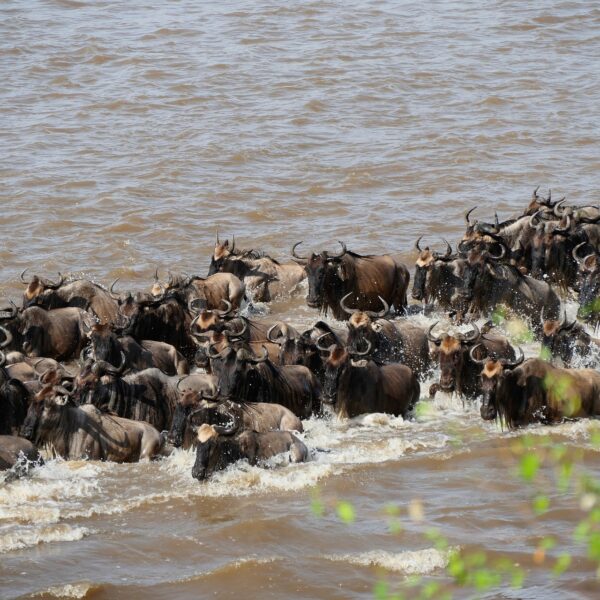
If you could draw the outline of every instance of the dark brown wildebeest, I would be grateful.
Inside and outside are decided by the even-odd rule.
[[[14,477],[19,477],[25,475],[32,466],[38,466],[44,464],[37,448],[28,440],[24,438],[11,435],[0,435],[0,471],[4,471],[12,468],[14,472]],[[10,481],[11,477],[3,479],[6,482]]]
[[[578,251],[582,243],[574,249],[573,254],[579,264],[581,279],[579,293],[579,308],[577,314],[577,318],[591,325],[592,327],[597,328],[600,322],[600,263],[598,260],[598,255],[594,252],[587,255],[583,258],[579,258]]]
[[[217,239],[208,274],[210,276],[220,271],[234,274],[245,283],[247,290],[255,302],[268,302],[282,297],[291,294],[302,280],[306,278],[306,273],[302,266],[292,263],[280,263],[266,254],[255,250],[235,251],[235,241],[230,249],[228,240],[222,243]]]
[[[74,307],[95,313],[103,322],[116,323],[118,319],[119,309],[118,305],[107,290],[92,282],[84,279],[72,281],[65,283],[64,277],[59,273],[60,281],[54,282],[34,275],[28,283],[24,278],[25,270],[21,274],[21,282],[28,284],[23,297],[23,309],[32,306],[39,306],[48,310],[60,308]]]
[[[231,305],[234,309],[238,309],[245,296],[245,285],[239,278],[230,273],[216,273],[206,278],[197,275],[191,276],[173,276],[170,272],[168,282],[160,282],[156,272],[154,284],[151,289],[151,294],[156,297],[162,297],[168,294],[175,294],[179,296],[183,304],[188,306],[192,305],[196,310],[205,309],[218,309],[224,301]]]
[[[439,363],[441,372],[439,383],[435,383],[430,386],[429,393],[430,397],[434,397],[439,390],[448,393],[456,392],[459,396],[470,399],[474,398],[481,393],[480,380],[479,376],[480,368],[472,359],[481,358],[486,352],[490,355],[509,360],[514,360],[514,350],[508,341],[504,336],[486,333],[482,334],[478,327],[473,324],[472,331],[468,333],[444,334],[440,338],[432,334],[437,322],[429,328],[428,339],[435,346],[434,357]],[[475,346],[481,346],[476,353],[472,355],[471,350]]]
[[[268,351],[264,347],[262,357],[257,357],[245,348],[238,349],[228,348],[221,356],[222,363],[219,374],[219,387],[223,397],[235,399],[245,403],[252,402],[265,402],[279,404],[289,409],[300,418],[308,418],[311,414],[320,412],[320,385],[316,377],[308,368],[299,365],[277,366],[268,359]]]
[[[6,357],[0,350],[0,435],[16,435],[25,419],[30,399],[30,392],[23,382],[12,374],[9,367],[5,366]]]
[[[371,350],[369,358],[378,364],[386,364],[398,362],[407,365],[419,379],[428,372],[430,365],[430,358],[428,340],[425,331],[419,327],[407,321],[391,321],[384,318],[389,309],[386,302],[382,299],[383,309],[378,313],[371,311],[361,311],[347,308],[344,303],[346,296],[340,300],[341,307],[350,317],[348,323],[348,349],[354,352],[358,351],[369,342]],[[322,342],[319,349],[325,349]]]
[[[139,460],[148,460],[158,455],[162,446],[160,433],[150,424],[105,414],[92,405],[76,406],[70,397],[71,392],[59,387],[46,386],[36,396],[29,409],[23,432],[25,437],[39,446],[48,445],[56,455],[68,460],[105,460],[119,462],[135,462]]]
[[[502,250],[499,255],[493,255],[487,250],[474,249],[470,252],[464,269],[463,287],[457,290],[455,295],[469,304],[469,312],[472,317],[487,315],[499,305],[503,304],[531,322],[534,331],[540,336],[542,327],[541,312],[544,307],[548,318],[558,318],[560,310],[560,300],[549,284],[524,275],[514,266],[500,263],[506,252],[505,246],[499,246]]]
[[[407,268],[397,257],[390,255],[372,255],[364,256],[348,251],[344,243],[340,242],[342,249],[341,253],[334,255],[324,251],[306,258],[296,255],[296,248],[303,242],[297,242],[292,249],[292,254],[297,261],[305,267],[308,277],[309,292],[306,299],[308,307],[317,308],[325,314],[329,309],[337,320],[347,320],[347,314],[339,307],[340,299],[351,293],[348,307],[374,311],[379,310],[381,297],[400,314],[407,305],[407,292],[410,276]]]
[[[331,345],[326,363],[325,382],[323,389],[323,401],[332,405],[338,417],[352,418],[361,414],[378,412],[405,416],[419,400],[420,386],[415,375],[409,367],[399,364],[392,364],[381,366],[365,358],[371,351],[369,342],[367,342],[367,350],[359,352]]]
[[[20,311],[14,307],[5,311],[4,315],[0,317],[0,322],[10,333],[12,337],[10,348],[16,350],[21,350],[29,357],[44,357],[65,360],[78,356],[86,341],[85,336],[85,329],[92,319],[91,315],[82,309],[73,307],[48,310],[34,306]]]
[[[88,335],[90,342],[90,347],[83,350],[81,355],[91,358],[95,361],[103,360],[117,367],[121,361],[121,353],[125,354],[127,367],[136,370],[141,370],[154,367],[161,369],[166,375],[184,375],[189,373],[188,363],[181,353],[177,351],[175,347],[169,344],[152,340],[142,340],[140,344],[131,336],[118,336],[116,332],[109,324],[95,323],[89,330]]]
[[[600,347],[600,340],[590,336],[576,320],[569,323],[565,312],[562,320],[543,320],[542,350],[545,359],[560,359],[565,367],[571,367],[575,358],[579,365],[593,367],[598,361],[598,357],[592,352]]]
[[[186,390],[180,397],[176,408],[168,438],[174,446],[188,448],[195,442],[194,428],[203,424],[226,426],[237,426],[236,431],[240,429],[248,429],[259,432],[264,432],[275,430],[303,431],[302,421],[292,411],[280,405],[271,403],[241,403],[230,400],[218,400],[218,392],[214,397],[208,398],[202,393],[195,390]]]
[[[549,363],[540,359],[532,358],[513,368],[499,368],[495,379],[496,385],[492,386],[488,397],[486,410],[482,410],[482,417],[487,420],[498,419],[511,429],[533,423],[551,424],[566,419],[573,419],[600,415],[600,373],[592,369],[566,369],[554,367]]]
[[[235,428],[223,428],[213,425],[203,424],[197,431],[198,443],[196,449],[196,457],[191,476],[199,480],[207,479],[215,472],[223,469],[239,460],[246,459],[253,466],[282,453],[289,452],[289,460],[294,463],[307,461],[308,457],[308,450],[304,443],[291,433],[286,431],[274,431],[263,433],[247,430],[234,434]]]
[[[75,386],[80,404],[90,403],[103,410],[107,410],[121,417],[148,422],[161,431],[169,428],[178,398],[178,386],[182,378],[178,376],[169,377],[157,368],[151,368],[122,376],[126,363],[122,355],[122,362],[118,369],[105,361],[87,361],[76,379]],[[209,375],[201,374],[185,375],[186,387],[202,390],[212,394],[216,389],[216,379]]]

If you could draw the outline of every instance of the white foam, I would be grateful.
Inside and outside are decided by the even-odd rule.
[[[353,564],[363,566],[373,566],[408,575],[423,575],[431,573],[436,570],[445,568],[448,563],[448,551],[444,552],[430,548],[421,550],[395,553],[380,550],[375,550],[363,553],[325,556],[328,560]]]
[[[31,527],[14,529],[7,531],[0,531],[0,554],[35,546],[42,543],[46,543],[62,541],[75,541],[80,540],[85,536],[91,534],[89,529],[82,527],[72,527],[66,524],[58,524],[56,525]]]
[[[71,583],[59,586],[52,587],[45,590],[34,595],[34,597],[39,596],[46,596],[50,595],[57,598],[78,599],[85,598],[90,591],[94,587],[91,583],[81,582],[79,583]]]

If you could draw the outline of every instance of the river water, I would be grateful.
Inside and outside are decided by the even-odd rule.
[[[464,229],[463,211],[476,205],[478,218],[507,217],[522,210],[537,184],[573,202],[600,202],[600,156],[598,139],[600,8],[595,2],[442,1],[425,5],[400,1],[248,2],[49,1],[6,0],[0,4],[0,296],[19,298],[19,272],[83,274],[106,284],[119,276],[121,289],[148,287],[156,267],[206,274],[217,227],[222,237],[235,235],[239,246],[260,248],[285,260],[293,243],[304,239],[305,248],[336,247],[339,239],[358,252],[401,252],[412,269],[416,236],[439,245],[443,236],[455,243]],[[191,478],[192,453],[178,452],[162,462],[138,465],[51,461],[27,480],[0,485],[0,597],[188,598],[193,597],[329,598],[372,597],[373,583],[381,576],[395,585],[413,573],[442,581],[445,558],[422,534],[431,525],[440,529],[452,545],[506,556],[526,569],[524,589],[514,591],[506,584],[493,598],[597,598],[599,585],[583,548],[572,541],[572,530],[581,516],[575,495],[550,488],[551,510],[536,520],[529,509],[532,490],[517,478],[511,448],[518,436],[479,419],[478,408],[442,394],[410,421],[375,414],[348,422],[310,420],[303,437],[314,453],[310,464],[260,469],[239,464],[202,485]],[[598,454],[591,443],[594,422],[530,428],[534,437],[548,434],[582,452],[585,466],[598,476]],[[575,557],[571,569],[556,579],[531,559],[539,539],[550,533]],[[313,323],[318,315],[304,305],[302,293],[270,309],[298,326]],[[358,519],[351,525],[340,522],[333,507],[340,500],[352,502]],[[389,534],[386,505],[401,508],[402,534]],[[310,510],[317,498],[328,509],[322,517]]]

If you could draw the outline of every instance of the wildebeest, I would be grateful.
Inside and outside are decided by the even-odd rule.
[[[409,367],[399,364],[392,364],[381,366],[365,358],[370,352],[370,343],[367,341],[367,349],[359,352],[332,345],[326,361],[325,384],[323,388],[323,401],[332,405],[338,417],[351,418],[361,414],[379,412],[405,416],[419,400],[420,386],[415,375]]]
[[[96,361],[103,360],[117,367],[121,360],[121,353],[125,354],[127,366],[134,370],[142,370],[146,368],[156,367],[161,369],[166,375],[184,375],[189,373],[188,363],[181,353],[173,346],[164,342],[160,342],[153,340],[142,340],[140,344],[131,336],[119,336],[109,324],[95,323],[89,330],[88,335],[90,342],[90,347],[81,352]]]
[[[88,459],[93,460],[106,460],[118,462],[133,462],[157,456],[161,449],[161,437],[158,431],[150,424],[105,414],[92,405],[76,406],[72,401],[68,390],[43,388],[31,404],[23,429],[24,436],[39,446],[48,445],[54,454],[68,460]]]
[[[155,282],[150,290],[154,297],[163,297],[169,294],[177,294],[184,305],[191,305],[197,309],[218,309],[224,301],[235,309],[239,308],[245,296],[245,285],[238,277],[230,273],[216,273],[206,278],[197,275],[191,276],[173,276],[170,272],[168,282],[158,282],[158,273],[155,273]]]
[[[267,351],[264,347],[262,356],[257,357],[243,347],[237,350],[230,348],[222,357],[222,365],[219,377],[219,387],[223,396],[238,399],[243,402],[265,402],[279,404],[289,409],[300,418],[308,418],[313,412],[320,413],[320,385],[314,374],[308,368],[299,365],[277,366],[269,360]]]
[[[264,432],[275,430],[303,431],[302,421],[292,411],[280,405],[271,403],[242,403],[227,399],[218,400],[218,391],[213,398],[208,398],[203,394],[195,390],[186,390],[180,397],[175,411],[168,439],[176,448],[183,445],[186,449],[196,440],[192,428],[204,424],[234,427],[236,432],[240,429],[248,429],[259,432]]]
[[[86,361],[76,380],[75,386],[80,403],[88,402],[103,410],[112,412],[118,416],[148,422],[161,431],[170,427],[178,396],[178,386],[182,378],[177,376],[169,377],[157,368],[151,368],[122,376],[126,363],[123,355],[121,365],[117,368],[105,361]],[[209,375],[194,374],[185,376],[186,386],[212,393],[216,390],[216,379]]]
[[[369,358],[380,365],[397,362],[407,365],[415,374],[419,378],[428,371],[430,363],[429,347],[426,333],[419,327],[407,321],[390,321],[384,318],[389,308],[386,302],[381,298],[383,309],[378,313],[347,308],[344,303],[346,296],[340,300],[341,307],[350,317],[348,323],[348,348],[352,351],[358,351],[369,342],[371,350],[371,354]],[[324,343],[319,346],[324,349]]]
[[[600,340],[591,337],[576,320],[569,323],[565,313],[562,320],[543,320],[542,351],[548,354],[543,358],[560,359],[565,367],[573,367],[573,362],[576,358],[581,366],[594,366],[597,362],[598,357],[594,352],[600,345]]]
[[[306,273],[302,266],[292,263],[281,263],[269,256],[255,250],[236,251],[234,242],[230,249],[228,240],[222,243],[217,239],[209,270],[209,276],[221,271],[235,274],[240,279],[245,282],[248,292],[256,302],[268,302],[291,293],[302,280],[306,278]]]
[[[296,248],[303,242],[297,242],[292,249],[293,258],[305,267],[308,277],[309,292],[306,300],[309,307],[318,309],[327,314],[329,309],[337,320],[347,320],[347,314],[339,307],[340,299],[351,293],[348,307],[374,311],[380,309],[380,298],[382,298],[399,313],[407,306],[407,290],[410,277],[407,267],[394,255],[371,255],[363,256],[347,250],[345,244],[341,241],[342,251],[338,254],[331,254],[326,251],[306,257],[296,255]]]
[[[584,244],[580,244],[573,250],[573,255],[579,264],[581,275],[581,279],[579,293],[579,308],[577,314],[577,318],[588,323],[596,329],[600,321],[600,265],[597,254],[595,252],[588,254],[583,258],[579,257],[577,251]]]
[[[247,429],[234,435],[232,429],[223,428],[213,425],[203,424],[198,430],[198,443],[196,449],[196,457],[191,476],[199,480],[207,479],[215,472],[223,469],[239,460],[246,459],[252,466],[285,452],[289,452],[289,460],[294,463],[307,461],[308,455],[308,450],[304,443],[291,433],[286,431],[273,431],[261,434]]]
[[[429,327],[428,338],[435,348],[434,354],[440,365],[440,381],[431,385],[429,391],[430,397],[434,397],[439,390],[448,393],[456,392],[459,396],[471,399],[477,396],[481,391],[479,373],[480,369],[473,359],[480,358],[484,351],[491,355],[509,360],[514,360],[514,350],[508,341],[504,336],[486,333],[482,334],[478,327],[473,323],[471,332],[467,333],[443,334],[441,338],[433,335],[433,330],[436,326],[437,322]],[[475,346],[483,346],[475,355],[470,350]]]
[[[558,368],[541,359],[531,358],[514,368],[500,370],[496,378],[496,385],[492,387],[489,395],[488,406],[482,413],[483,418],[489,420],[496,418],[511,429],[537,422],[547,424],[558,422],[566,418],[572,419],[600,415],[600,373],[591,369],[568,369]]]
[[[15,475],[20,476],[25,475],[31,466],[44,464],[37,448],[28,440],[24,438],[11,435],[0,435],[0,471],[11,469],[15,469]]]
[[[548,318],[558,318],[560,310],[560,300],[549,284],[524,275],[516,267],[499,262],[505,254],[505,249],[498,255],[492,255],[489,251],[474,249],[469,254],[463,277],[463,287],[456,291],[456,295],[468,303],[471,316],[487,315],[500,304],[504,304],[518,314],[530,320],[535,333],[541,334],[541,312],[543,307]]]
[[[21,275],[21,281],[28,284],[23,297],[23,309],[32,306],[39,306],[48,310],[60,308],[74,307],[95,313],[104,323],[117,323],[119,310],[118,305],[107,290],[88,280],[83,279],[67,282],[59,272],[60,279],[57,283],[34,275],[28,283],[24,278],[25,270]]]

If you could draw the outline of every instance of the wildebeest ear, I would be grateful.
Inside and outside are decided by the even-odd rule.
[[[381,332],[382,328],[381,324],[377,322],[373,322],[371,326],[374,332]]]
[[[346,281],[347,278],[346,271],[345,267],[343,263],[338,264],[337,272],[339,277],[342,281]]]

